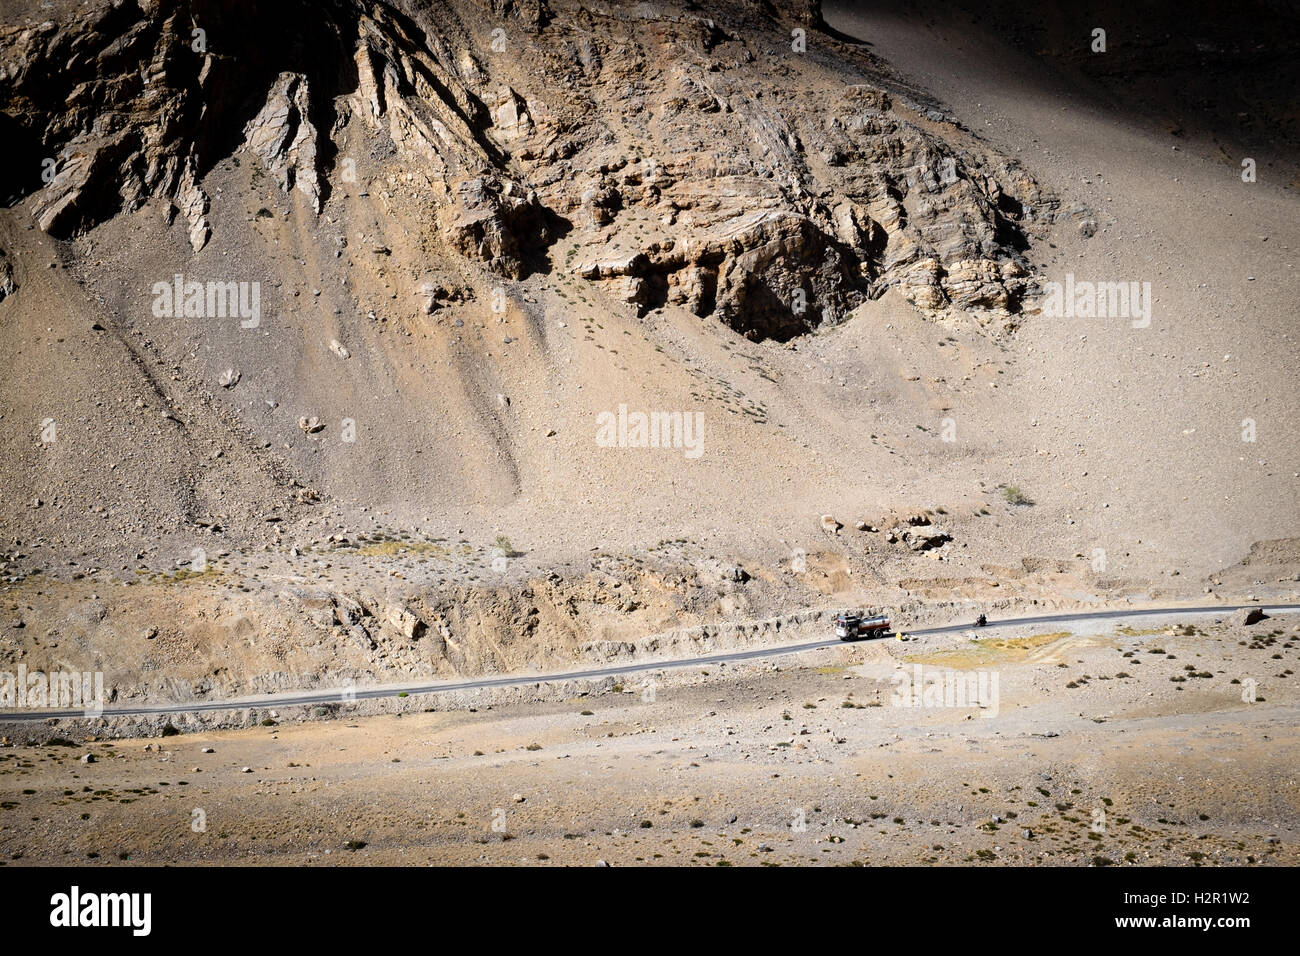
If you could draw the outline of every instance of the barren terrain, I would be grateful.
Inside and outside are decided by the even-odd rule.
[[[1050,631],[1025,627],[972,641],[971,636],[847,645],[772,663],[728,665],[699,672],[650,671],[623,686],[561,687],[539,702],[532,692],[488,692],[448,705],[434,696],[389,702],[382,716],[360,702],[334,720],[301,720],[303,713],[277,712],[256,729],[25,747],[0,752],[0,852],[7,863],[566,864],[790,865],[799,863],[1152,865],[1293,865],[1300,859],[1295,667],[1300,645],[1293,614],[1243,626],[1173,615],[1162,621]],[[904,676],[916,668],[999,675],[987,706],[944,706],[942,692],[903,707]]]
[[[830,616],[848,606],[888,611],[902,630],[990,617],[1153,605],[1290,603],[1300,599],[1300,375],[1295,320],[1299,226],[1294,11],[1288,4],[1249,4],[1223,34],[1202,4],[1161,18],[1102,3],[1109,51],[1092,52],[1083,13],[1023,18],[1012,4],[610,3],[581,0],[291,0],[10,0],[0,18],[0,130],[5,133],[0,249],[0,670],[100,672],[111,708],[645,662],[829,636]],[[1270,862],[1295,860],[1293,634],[1282,615],[1252,625],[1196,621],[1187,635],[1089,633],[1062,670],[1019,653],[1079,636],[1018,633],[1029,645],[988,651],[1003,681],[1002,714],[846,705],[885,698],[896,665],[933,650],[935,667],[967,668],[964,639],[860,645],[699,675],[666,672],[656,701],[619,696],[605,683],[474,698],[437,697],[272,718],[261,708],[142,720],[5,723],[4,800],[0,847],[11,860],[52,863],[66,854],[151,861],[510,862]],[[1048,305],[1051,288],[1079,281],[1149,288],[1149,313],[1062,317]],[[638,414],[678,424],[653,443],[626,426]],[[1233,683],[1263,667],[1257,704]],[[1125,818],[1090,837],[1093,809]],[[189,831],[191,803],[214,821],[203,835]],[[789,831],[791,807],[806,812],[807,832]]]

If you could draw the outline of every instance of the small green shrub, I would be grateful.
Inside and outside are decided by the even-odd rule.
[[[1027,506],[1035,504],[1017,485],[1008,485],[1003,488],[1002,493],[1005,500],[1012,505],[1020,505]]]

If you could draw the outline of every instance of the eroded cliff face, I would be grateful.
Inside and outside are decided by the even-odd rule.
[[[1026,286],[1026,229],[1055,215],[1056,206],[1018,166],[994,155],[939,112],[911,101],[884,67],[862,50],[824,33],[815,2],[779,15],[773,5],[735,0],[709,5],[622,5],[574,2],[257,2],[253,0],[121,0],[53,22],[5,27],[0,34],[0,109],[17,143],[9,158],[42,230],[69,237],[153,200],[166,202],[195,251],[211,241],[213,202],[204,177],[222,158],[246,151],[281,190],[297,190],[316,214],[328,210],[336,184],[364,174],[399,178],[426,203],[427,250],[434,257],[470,259],[507,280],[561,268],[644,310],[678,305],[754,338],[786,338],[842,318],[860,302],[896,286],[925,313],[974,310],[982,322],[1016,313]]]

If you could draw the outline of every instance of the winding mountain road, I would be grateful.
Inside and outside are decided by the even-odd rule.
[[[578,680],[588,680],[645,672],[787,656],[840,645],[841,640],[833,638],[803,643],[760,647],[681,659],[646,661],[546,674],[514,674],[457,681],[382,685],[365,688],[339,688],[306,692],[291,692],[218,700],[105,707],[101,716],[140,716],[194,713],[251,708],[300,706],[419,695]],[[1300,612],[1300,604],[1254,604],[1246,605],[1176,606],[1082,612],[989,620],[984,629],[1170,616],[1181,617],[1214,615],[1225,616],[1239,609],[1258,608],[1268,614]],[[0,713],[0,721],[35,721],[88,716],[84,710],[40,709]],[[970,623],[905,630],[909,636],[943,635],[972,629]]]

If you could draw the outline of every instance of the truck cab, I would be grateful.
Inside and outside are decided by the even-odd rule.
[[[861,619],[859,615],[848,613],[842,613],[837,616],[835,623],[835,635],[841,640],[849,640],[857,637]]]

